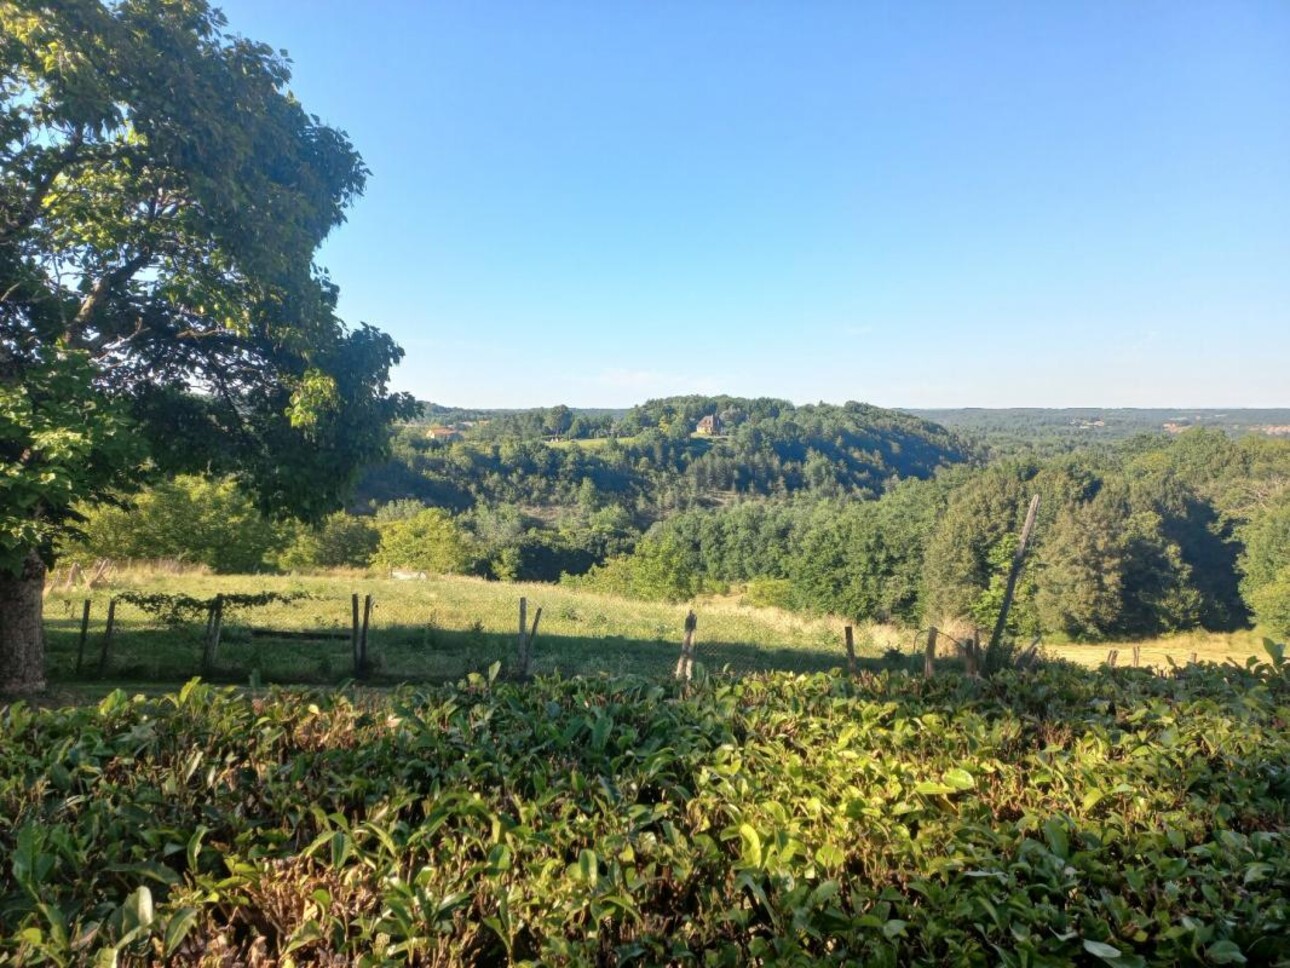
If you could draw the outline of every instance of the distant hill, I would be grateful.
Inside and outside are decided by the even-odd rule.
[[[448,426],[466,425],[509,418],[519,418],[535,416],[543,417],[554,408],[464,408],[449,406],[427,401],[419,401],[420,413],[411,423]],[[598,419],[605,417],[619,419],[629,411],[625,408],[563,408],[575,415]]]
[[[980,408],[923,409],[909,408],[906,412],[995,444],[1049,444],[1072,447],[1093,442],[1112,442],[1145,433],[1175,434],[1194,427],[1206,427],[1237,436],[1253,433],[1290,438],[1290,408],[1253,409],[1249,408]]]
[[[626,411],[558,407],[521,410],[474,410],[426,404],[421,420],[396,429],[394,460],[367,472],[360,488],[360,500],[379,502],[408,497],[461,511],[504,503],[535,509],[620,506],[646,524],[680,508],[757,497],[784,497],[801,492],[820,497],[876,497],[895,479],[932,476],[938,469],[977,456],[958,434],[920,417],[859,403],[796,406],[782,399],[686,396],[652,400]]]

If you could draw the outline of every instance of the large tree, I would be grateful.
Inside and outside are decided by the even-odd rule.
[[[402,352],[386,335],[366,325],[348,329],[336,315],[337,289],[313,262],[316,249],[363,187],[367,171],[347,137],[306,112],[290,93],[287,61],[273,50],[229,33],[222,15],[203,0],[0,0],[0,690],[39,689],[43,683],[41,596],[44,574],[74,517],[74,504],[131,486],[153,471],[197,471],[234,475],[268,512],[315,518],[339,505],[357,467],[383,453],[387,422],[409,411],[410,401],[387,390],[388,372]]]

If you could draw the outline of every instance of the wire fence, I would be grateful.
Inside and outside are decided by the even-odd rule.
[[[568,593],[492,599],[476,606],[448,601],[442,591],[382,593],[359,585],[347,594],[268,592],[253,594],[141,594],[128,591],[66,589],[47,595],[45,605],[46,655],[51,679],[181,681],[197,674],[213,681],[324,684],[359,679],[377,683],[451,681],[498,665],[501,676],[634,674],[661,677],[692,674],[697,664],[714,673],[741,675],[771,671],[807,672],[846,668],[874,661],[877,653],[839,626],[777,637],[723,615],[686,614],[685,607],[658,611],[658,617],[615,616],[612,605],[573,599]]]

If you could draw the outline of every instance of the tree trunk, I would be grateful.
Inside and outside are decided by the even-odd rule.
[[[17,693],[39,692],[45,688],[43,619],[44,562],[33,552],[28,555],[19,576],[0,570],[0,692]]]

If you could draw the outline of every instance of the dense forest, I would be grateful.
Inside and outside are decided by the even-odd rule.
[[[132,509],[88,508],[84,537],[70,551],[83,557],[177,555],[223,571],[351,566],[471,573],[501,580],[559,580],[637,597],[677,600],[738,587],[754,602],[877,622],[990,626],[998,612],[1006,570],[1029,498],[1042,498],[1035,542],[1010,621],[1014,635],[1044,634],[1077,640],[1149,636],[1182,629],[1230,630],[1258,621],[1279,635],[1290,631],[1290,441],[1255,432],[1240,435],[1202,427],[1073,444],[1051,411],[972,412],[966,437],[924,418],[861,404],[796,406],[780,400],[693,396],[655,400],[625,411],[579,411],[564,407],[522,411],[467,411],[426,405],[420,418],[394,428],[389,459],[366,469],[353,507],[313,528],[264,520],[232,482],[174,477],[145,492]]]
[[[427,430],[421,422],[396,428],[391,461],[368,470],[359,486],[359,505],[409,498],[456,511],[512,503],[532,510],[617,505],[644,525],[686,507],[718,505],[739,498],[785,496],[806,490],[818,496],[876,497],[891,480],[931,476],[938,468],[969,459],[973,453],[957,436],[938,425],[906,414],[856,403],[796,407],[781,400],[694,396],[654,400],[623,413],[573,411],[566,407],[495,414],[488,419],[466,419]],[[705,417],[713,421],[710,433],[697,430]]]

